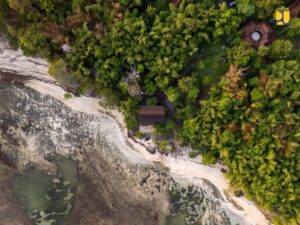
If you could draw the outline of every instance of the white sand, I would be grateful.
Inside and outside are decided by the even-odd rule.
[[[224,190],[228,189],[228,183],[224,176],[220,171],[219,166],[206,166],[196,162],[186,157],[175,158],[168,156],[163,156],[157,153],[152,155],[141,145],[136,143],[127,137],[127,132],[124,127],[122,114],[118,111],[105,109],[98,105],[99,99],[84,97],[74,97],[68,100],[63,97],[65,91],[61,88],[55,85],[36,80],[31,80],[26,85],[42,93],[52,96],[61,101],[74,110],[102,117],[108,117],[103,113],[109,113],[114,119],[110,118],[111,122],[107,129],[113,129],[113,132],[109,133],[107,138],[114,142],[127,158],[136,163],[145,163],[145,159],[151,162],[158,161],[170,169],[170,173],[175,177],[183,178],[194,184],[201,184],[201,179],[206,179],[219,188],[225,200]],[[47,64],[44,60],[23,57],[20,51],[17,52],[7,49],[8,47],[0,43],[0,70],[2,70],[24,75],[33,76],[38,76],[45,80],[52,80],[47,73]],[[258,208],[250,201],[243,197],[239,198],[232,196],[233,200],[244,210],[237,210],[232,203],[227,202],[232,211],[242,216],[245,220],[243,224],[264,225],[270,224]]]

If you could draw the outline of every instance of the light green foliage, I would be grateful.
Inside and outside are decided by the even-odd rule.
[[[64,98],[67,99],[68,99],[72,98],[72,94],[71,94],[67,92],[64,94]]]
[[[63,59],[58,59],[60,60],[57,60],[52,63],[51,64],[48,71],[51,76],[57,80],[61,79],[62,77],[66,77],[67,75],[67,68],[65,63]]]
[[[166,153],[170,152],[170,147],[169,143],[165,140],[163,140],[158,143],[159,151],[162,153]]]
[[[63,59],[59,59],[57,60],[56,60],[51,63],[48,71],[50,76],[51,76],[60,84],[66,86],[70,86],[74,85],[74,81],[71,76],[71,73],[68,71],[67,66],[64,60]]]
[[[287,36],[290,37],[300,36],[300,18],[292,18],[289,25],[289,29],[287,31]]]
[[[42,54],[42,56],[46,57],[50,55],[51,54],[49,45],[43,36],[40,32],[37,25],[30,25],[29,27],[21,29],[18,33],[19,44],[23,51],[25,55],[34,55],[38,53]]]
[[[170,88],[166,90],[166,94],[169,100],[174,103],[180,98],[180,93],[177,88],[173,87],[170,87]]]
[[[247,94],[242,97],[234,97],[233,93],[228,91],[229,80],[225,78],[220,82],[220,86],[211,90],[210,99],[203,101],[200,114],[193,119],[186,121],[183,125],[183,134],[200,152],[204,153],[203,161],[211,163],[220,157],[225,161],[229,169],[228,175],[232,184],[245,192],[246,196],[253,198],[262,206],[277,213],[287,220],[280,225],[289,224],[299,218],[300,200],[300,152],[299,137],[300,127],[299,108],[300,64],[296,61],[276,61],[271,68],[260,76],[256,75],[248,77],[240,84],[239,89],[244,91],[247,86]]]
[[[192,144],[193,148],[196,142],[190,140],[198,140],[197,136],[198,136],[197,132],[197,128],[198,118],[194,116],[193,118],[186,119],[183,121],[183,125],[177,138],[179,139],[181,143],[186,144]]]
[[[229,49],[227,53],[228,55],[229,61],[233,64],[239,67],[244,67],[248,65],[255,59],[256,53],[254,49],[250,47],[249,46],[246,42],[241,42],[237,45],[236,45],[230,49]]]
[[[274,59],[283,59],[287,58],[290,54],[292,50],[293,46],[291,42],[292,41],[279,39],[275,41],[274,41],[270,47],[270,57]]]
[[[237,8],[238,14],[242,15],[246,17],[248,17],[254,14],[255,12],[255,6],[253,2],[253,0],[237,0],[235,1]]]
[[[263,58],[264,57],[268,56],[270,53],[270,48],[266,46],[263,45],[259,47],[257,52],[258,56]]]
[[[231,8],[227,8],[226,4],[227,3],[223,2],[220,7],[221,7],[215,25],[214,37],[219,37],[223,36],[230,35],[234,34],[237,30],[239,26],[242,21],[242,19],[236,14],[236,10]]]
[[[179,80],[178,84],[180,91],[186,94],[188,99],[194,99],[198,96],[199,90],[198,86],[200,86],[199,83],[199,82],[196,77],[191,77],[193,76],[189,77],[184,77]]]
[[[53,12],[55,9],[56,4],[61,4],[61,2],[59,2],[51,0],[39,0],[41,8],[47,12]]]

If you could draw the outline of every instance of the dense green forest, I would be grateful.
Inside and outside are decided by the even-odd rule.
[[[285,9],[293,1],[273,0],[236,0],[235,5],[229,6],[228,1],[210,0],[114,0],[0,0],[0,31],[6,35],[14,47],[20,46],[26,55],[37,55],[47,58],[51,63],[49,73],[65,86],[75,81],[80,84],[77,93],[82,94],[89,91],[106,98],[109,104],[117,105],[123,111],[128,128],[132,129],[138,127],[137,110],[141,104],[153,105],[160,104],[157,93],[162,93],[174,108],[177,116],[169,118],[165,123],[156,126],[157,132],[166,138],[174,137],[179,144],[192,146],[191,158],[202,153],[204,163],[222,162],[228,166],[228,177],[234,190],[241,191],[260,206],[269,211],[269,215],[276,225],[300,225],[300,45],[300,18],[292,18],[288,26],[276,26],[272,16],[276,9]],[[250,20],[264,21],[273,27],[275,40],[271,45],[254,48],[242,39],[242,28]],[[167,145],[166,141],[161,141],[161,147]]]

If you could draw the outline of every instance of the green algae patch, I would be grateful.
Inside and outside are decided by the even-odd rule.
[[[75,193],[78,183],[76,163],[68,158],[60,157],[55,157],[52,161],[57,164],[58,167],[57,174],[51,176],[42,171],[41,171],[34,167],[28,168],[24,172],[20,173],[14,178],[13,187],[15,193],[18,199],[34,223],[40,225],[56,225],[61,224],[64,219],[72,209]]]

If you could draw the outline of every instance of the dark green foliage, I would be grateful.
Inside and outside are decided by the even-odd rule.
[[[9,14],[9,6],[6,0],[0,0],[0,21],[1,21],[7,18]]]
[[[75,9],[78,7],[83,7],[89,4],[87,3],[90,1],[86,0],[72,0],[72,8]]]
[[[39,0],[39,2],[41,9],[45,10],[47,13],[54,12],[60,5],[60,8],[63,2],[58,0]]]
[[[91,81],[91,79],[92,69],[96,61],[94,55],[94,48],[96,43],[96,39],[95,38],[89,30],[86,24],[85,24],[80,28],[79,28],[73,31],[73,35],[75,36],[75,40],[76,40],[73,44],[72,49],[73,49],[71,53],[67,57],[67,61],[69,65],[69,67],[76,73],[73,73],[75,79],[81,82],[82,83],[87,83]]]
[[[162,17],[156,16],[153,24],[149,27],[141,17],[135,17],[136,10],[131,13],[127,12],[124,20],[116,23],[111,32],[107,33],[105,37],[96,48],[95,57],[99,60],[97,61],[98,75],[98,82],[102,85],[111,85],[121,79],[120,75],[124,74],[124,69],[130,65],[136,65],[148,74],[145,79],[154,82],[155,87],[146,85],[145,89],[148,94],[153,94],[157,88],[163,89],[168,87],[174,80],[178,78],[180,72],[184,67],[188,58],[196,53],[201,42],[207,41],[209,37],[207,33],[203,33],[202,30],[207,29],[205,25],[210,22],[202,19],[210,16],[214,16],[213,10],[205,11],[201,8],[201,4],[196,4],[187,6],[184,12],[180,12],[176,9],[173,9],[168,17]],[[168,93],[175,92],[171,88]],[[105,77],[110,80],[101,80]],[[106,74],[110,74],[109,78]],[[173,100],[177,100],[174,96]]]
[[[10,8],[11,8],[17,11],[19,14],[24,15],[29,11],[26,11],[32,9],[32,1],[30,0],[7,0],[7,1],[9,4]]]
[[[39,2],[39,6],[41,10],[45,11],[46,14],[49,19],[53,20],[60,21],[64,20],[65,17],[71,13],[72,6],[71,1],[59,0],[38,0]]]
[[[284,0],[253,0],[254,3],[257,8],[257,14],[258,18],[262,19],[263,18],[271,17],[274,12],[274,10],[278,7],[283,6],[285,2]]]
[[[213,43],[204,48],[203,54],[201,54],[201,58],[196,64],[197,69],[196,70],[197,75],[196,76],[200,79],[200,83],[204,86],[208,86],[209,87],[215,83],[217,83],[220,77],[225,74],[225,73],[228,69],[228,61],[226,57],[226,48],[225,43]]]
[[[147,99],[147,104],[145,105],[151,105],[149,106],[153,105],[154,106],[158,104],[158,101],[156,97],[152,97]]]
[[[160,138],[165,137],[169,137],[173,135],[174,133],[174,129],[176,128],[176,124],[175,121],[171,120],[172,119],[168,119],[163,123],[155,125],[155,129],[156,133]]]

